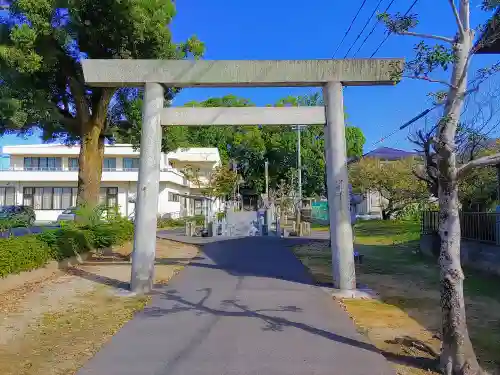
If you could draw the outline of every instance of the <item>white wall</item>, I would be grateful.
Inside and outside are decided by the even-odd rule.
[[[370,214],[374,214],[381,215],[382,211],[383,204],[385,204],[385,200],[381,197],[379,193],[375,191],[367,191],[365,194],[365,198],[356,208],[356,213],[361,215]]]

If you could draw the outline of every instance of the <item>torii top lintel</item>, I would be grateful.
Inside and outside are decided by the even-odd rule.
[[[400,69],[404,63],[404,59],[344,59],[290,60],[134,60],[120,60],[116,59],[102,60],[87,59],[82,61],[83,71],[86,83],[91,86],[104,87],[142,86],[147,83],[160,83],[172,87],[261,87],[322,86],[328,82],[341,82],[344,86],[394,85],[393,73],[395,69]]]

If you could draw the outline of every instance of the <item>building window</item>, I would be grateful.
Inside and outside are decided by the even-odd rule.
[[[7,206],[14,205],[15,203],[15,188],[13,187],[0,187],[0,206]]]
[[[111,208],[115,207],[115,209],[118,205],[118,188],[116,187],[109,187],[105,188],[101,188],[100,191],[100,204],[104,204],[106,207]]]
[[[62,210],[76,206],[77,188],[65,187],[66,188],[58,187],[55,188],[51,187],[25,187],[23,190],[23,205],[31,207],[36,210]]]
[[[124,158],[123,161],[123,169],[126,171],[137,171],[139,168],[139,158]]]
[[[71,171],[78,171],[79,169],[79,159],[77,158],[68,158],[68,169]]]
[[[123,161],[123,166],[125,170],[138,170],[139,168],[139,158],[124,158]]]
[[[202,215],[203,213],[203,201],[198,199],[195,199],[194,202],[194,215]]]
[[[24,170],[31,171],[60,171],[62,163],[61,164],[62,159],[59,157],[24,157]]]
[[[171,192],[168,192],[168,201],[173,202],[180,202],[180,199],[179,194]]]
[[[115,171],[116,169],[116,158],[104,158],[103,163],[103,169],[106,171]]]
[[[24,188],[23,193],[23,205],[31,207],[33,207],[33,199],[34,189],[30,187],[31,188]]]
[[[42,210],[51,210],[53,207],[53,188],[45,187],[43,188],[42,189]]]
[[[71,204],[73,203],[72,196],[72,192],[73,188],[62,188],[61,195],[61,209],[63,209],[63,207],[68,208],[74,206],[76,206],[76,203],[75,205]],[[76,195],[75,193],[75,197],[76,199]]]

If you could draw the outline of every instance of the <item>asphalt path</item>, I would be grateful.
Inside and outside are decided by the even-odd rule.
[[[340,306],[324,290],[313,284],[310,275],[287,247],[294,241],[275,237],[218,238],[189,238],[184,236],[184,240],[204,244],[200,253],[169,285],[157,289],[149,306],[121,329],[76,375],[335,375],[395,375],[394,371],[377,349],[366,341]],[[164,231],[158,237],[172,238],[172,234]]]

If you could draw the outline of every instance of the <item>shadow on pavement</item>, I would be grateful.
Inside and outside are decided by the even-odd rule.
[[[296,283],[311,285],[315,284],[311,275],[298,259],[290,253],[288,247],[307,242],[312,240],[300,238],[286,239],[266,237],[224,238],[216,237],[203,239],[200,251],[202,255],[196,257],[189,263],[189,267],[200,267],[210,269],[218,269],[238,278],[240,283],[246,277],[259,277],[290,281]],[[212,288],[197,289],[204,295],[197,301],[192,301],[186,298],[176,290],[164,285],[157,285],[153,293],[161,301],[152,306],[147,307],[139,316],[150,318],[186,312],[193,312],[197,315],[211,314],[216,318],[225,317],[236,317],[257,319],[263,322],[261,330],[266,331],[281,332],[290,327],[299,329],[313,335],[317,335],[332,341],[381,354],[391,361],[413,367],[423,369],[434,368],[436,363],[433,359],[391,353],[377,348],[372,344],[341,335],[300,322],[272,315],[272,313],[286,312],[294,314],[302,314],[302,309],[294,305],[265,309],[253,309],[236,299],[228,299],[220,301],[220,308],[209,307],[205,304],[212,294]],[[129,283],[124,282],[107,277],[103,277],[84,270],[72,268],[68,273],[103,284],[120,289],[129,289]],[[184,264],[185,259],[160,259],[157,264]]]
[[[251,309],[246,305],[241,303],[236,299],[221,300],[223,309],[217,309],[206,306],[205,303],[210,297],[213,289],[209,288],[198,289],[205,295],[198,301],[192,302],[182,297],[178,291],[167,287],[166,290],[154,292],[162,299],[170,302],[174,302],[172,308],[163,308],[155,306],[147,307],[141,314],[146,317],[155,318],[167,315],[193,311],[198,315],[209,314],[215,317],[236,317],[257,319],[261,320],[263,324],[260,330],[265,331],[283,332],[286,328],[294,328],[302,330],[310,334],[317,335],[327,339],[333,341],[383,355],[387,359],[397,363],[417,368],[426,369],[435,368],[435,360],[423,357],[410,356],[388,352],[378,349],[372,344],[344,336],[300,322],[294,321],[280,317],[271,315],[270,313],[277,312],[288,312],[300,314],[302,309],[292,305],[266,309]]]

